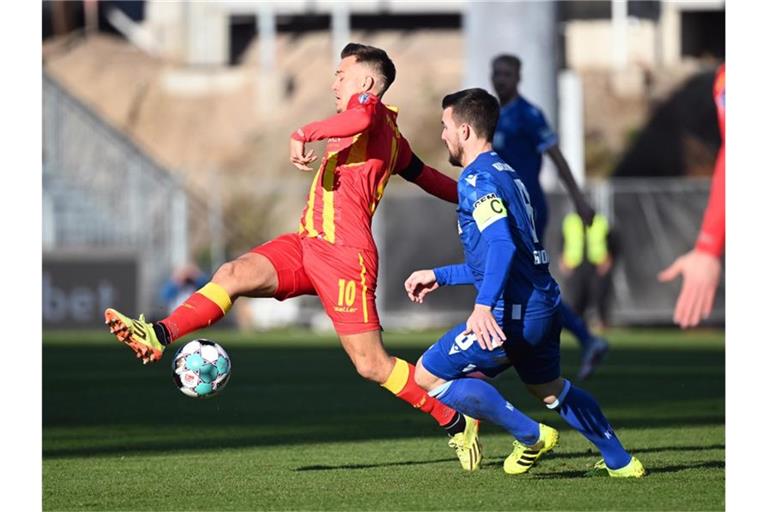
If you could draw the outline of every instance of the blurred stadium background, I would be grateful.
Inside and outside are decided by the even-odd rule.
[[[329,86],[340,48],[351,39],[386,48],[398,68],[397,80],[385,100],[400,107],[399,126],[423,160],[455,177],[459,169],[450,168],[438,133],[441,96],[466,86],[490,87],[490,59],[499,52],[514,53],[523,59],[521,93],[542,107],[560,137],[564,154],[595,205],[617,228],[622,248],[614,275],[613,317],[615,326],[670,325],[679,286],[657,284],[655,274],[693,244],[708,195],[708,179],[720,141],[711,93],[715,67],[725,58],[724,1],[481,2],[453,0],[439,2],[380,0],[349,2],[295,0],[278,2],[43,1],[43,328],[99,326],[106,304],[130,312],[164,313],[159,289],[174,271],[192,261],[206,273],[252,246],[296,228],[311,178],[288,165],[287,142],[292,129],[334,113]],[[385,328],[435,327],[463,319],[473,295],[437,294],[423,307],[411,307],[402,291],[402,281],[412,269],[461,259],[452,209],[400,180],[392,180],[374,224],[382,257],[378,301]],[[250,328],[298,325],[329,328],[316,297],[279,303],[271,299],[240,301],[228,325]],[[546,246],[557,256],[560,222],[571,206],[545,158],[544,182],[550,198],[551,218]],[[721,286],[710,326],[724,323],[724,292]]]

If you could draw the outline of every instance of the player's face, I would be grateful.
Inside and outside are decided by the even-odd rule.
[[[518,68],[503,61],[499,61],[493,64],[491,80],[498,97],[503,98],[508,98],[516,93],[520,77]]]
[[[460,143],[459,129],[453,117],[453,111],[452,107],[447,107],[443,112],[441,121],[442,125],[442,130],[441,139],[445,144],[447,148],[449,156],[449,164],[456,166],[461,167],[462,163],[463,149]]]
[[[342,112],[346,109],[350,99],[353,95],[363,92],[365,81],[367,75],[368,67],[363,64],[357,62],[355,56],[349,56],[342,59],[335,73],[335,79],[333,83],[332,90],[336,99],[336,112]]]

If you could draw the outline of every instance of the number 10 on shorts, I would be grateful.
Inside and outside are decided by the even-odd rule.
[[[339,289],[338,298],[338,306],[344,306],[349,307],[353,305],[355,300],[356,290],[355,286],[355,282],[352,280],[339,279],[338,284]]]

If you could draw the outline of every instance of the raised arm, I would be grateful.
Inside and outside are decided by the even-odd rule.
[[[578,214],[582,219],[583,223],[587,226],[591,225],[595,214],[594,210],[585,197],[575,180],[568,164],[563,155],[557,142],[546,150],[547,154],[552,158],[558,173],[560,180],[566,188],[571,199]]]

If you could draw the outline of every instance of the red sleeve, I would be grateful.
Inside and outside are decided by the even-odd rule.
[[[458,187],[456,181],[430,166],[424,165],[422,172],[414,182],[424,190],[432,195],[451,203],[458,204]]]
[[[724,143],[718,154],[712,181],[708,203],[704,214],[700,231],[696,244],[696,249],[709,253],[718,258],[723,254],[725,242],[725,148]]]
[[[426,165],[414,154],[413,154],[409,144],[405,138],[401,136],[401,143],[396,166],[396,173],[401,175],[403,178],[416,184],[428,193],[443,200],[457,204],[458,202],[458,193],[456,181],[433,168]]]
[[[335,137],[341,138],[349,137],[365,131],[371,126],[379,99],[367,93],[352,96],[346,110],[324,120],[310,123],[298,129],[290,136],[294,139],[304,142],[310,142]]]

